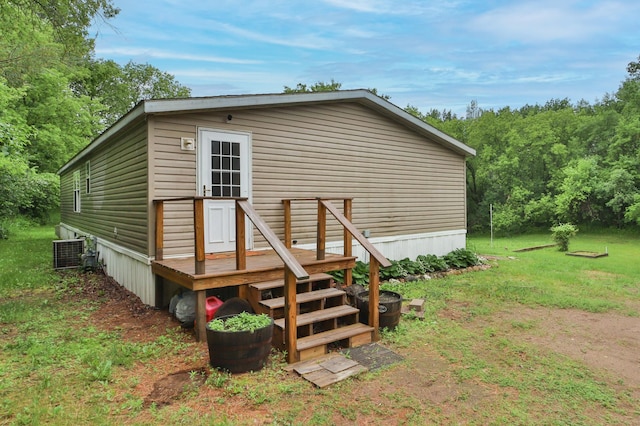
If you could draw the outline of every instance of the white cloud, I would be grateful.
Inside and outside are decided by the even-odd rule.
[[[421,14],[440,15],[452,10],[460,5],[461,1],[457,0],[432,2],[431,1],[415,0],[394,1],[384,0],[321,0],[326,4],[339,8],[364,13],[368,13],[386,15],[406,15],[413,16]]]
[[[224,33],[241,37],[245,39],[271,44],[292,47],[321,50],[330,48],[335,44],[332,40],[320,37],[310,33],[289,34],[286,36],[277,36],[269,34],[247,30],[227,23],[211,21],[211,24],[214,25]]]
[[[521,2],[490,10],[472,19],[470,23],[472,30],[488,33],[499,37],[503,42],[516,41],[525,43],[532,42],[569,41],[583,41],[604,33],[618,21],[626,19],[625,14],[631,12],[623,10],[625,6],[615,1],[601,2],[594,4],[587,4],[577,1],[547,1]]]
[[[256,60],[232,58],[228,57],[221,57],[202,54],[194,54],[180,53],[149,48],[140,47],[136,48],[120,47],[122,48],[96,48],[96,54],[107,57],[113,55],[117,56],[136,57],[147,57],[161,59],[182,60],[200,62],[206,62],[230,64],[259,64],[263,61]]]

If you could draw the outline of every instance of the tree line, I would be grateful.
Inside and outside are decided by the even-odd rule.
[[[471,232],[486,232],[492,226],[497,233],[510,234],[543,229],[562,223],[602,227],[630,228],[640,226],[640,57],[627,65],[628,76],[615,93],[603,95],[603,99],[592,104],[582,100],[573,105],[569,99],[551,99],[543,105],[526,105],[518,110],[507,107],[497,110],[483,110],[475,100],[471,100],[464,117],[458,117],[450,110],[432,109],[426,113],[409,104],[405,111],[476,149],[478,155],[467,160],[467,201],[468,227]],[[341,84],[331,79],[330,83],[319,82],[312,85],[299,84],[294,88],[285,86],[285,93],[340,90]]]
[[[484,110],[472,100],[464,117],[458,117],[449,110],[422,112],[409,104],[404,110],[476,149],[478,155],[467,160],[468,226],[471,232],[488,230],[492,206],[494,231],[505,233],[516,233],[567,222],[582,225],[628,228],[640,226],[640,58],[627,64],[628,75],[616,91],[591,104],[583,100],[573,104],[569,99],[552,99],[542,105]],[[173,76],[150,65],[131,62],[123,66],[109,60],[95,58],[94,37],[88,34],[94,20],[108,21],[120,12],[109,0],[1,0],[0,5],[0,238],[4,236],[12,218],[23,216],[44,222],[59,206],[59,182],[55,172],[93,139],[143,99],[189,97],[190,89],[176,81]],[[284,86],[284,93],[339,90],[342,84],[332,80],[311,85]]]
[[[407,111],[477,150],[477,156],[467,160],[468,227],[472,231],[487,231],[490,225],[490,211],[493,206],[493,226],[496,231],[507,234],[550,227],[555,224],[568,222],[585,226],[627,228],[640,226],[640,56],[637,61],[630,62],[627,67],[628,75],[614,94],[605,94],[601,100],[591,104],[583,100],[574,104],[567,99],[552,99],[541,105],[526,105],[518,110],[507,107],[497,110],[482,110],[472,101],[465,117],[461,118],[432,111],[425,115],[408,106]]]
[[[131,62],[122,66],[111,60],[95,59],[94,38],[89,35],[90,25],[97,20],[108,21],[120,12],[109,0],[1,0],[0,5],[0,237],[5,236],[11,219],[20,215],[40,221],[46,221],[50,213],[59,207],[59,182],[55,172],[74,155],[142,99],[190,96],[190,89],[177,82],[173,76],[150,65]]]

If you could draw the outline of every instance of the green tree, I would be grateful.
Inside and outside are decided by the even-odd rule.
[[[288,86],[284,86],[283,93],[296,93],[317,92],[321,92],[336,91],[341,89],[342,84],[331,79],[330,83],[321,82],[317,82],[309,86],[302,83],[298,83],[294,89]]]
[[[556,213],[561,220],[577,223],[581,223],[593,221],[600,221],[601,216],[602,206],[597,199],[595,190],[600,174],[599,164],[594,156],[573,161],[563,169],[564,178],[560,187],[560,191],[556,198]]]
[[[55,172],[70,158],[88,143],[97,132],[99,128],[98,119],[91,113],[98,107],[96,102],[85,96],[76,96],[69,87],[69,79],[59,70],[48,70],[29,78],[24,97],[16,107],[26,119],[27,123],[33,130],[29,137],[26,153],[30,166],[35,167],[41,172]]]
[[[175,77],[149,64],[139,64],[131,62],[122,67],[112,60],[93,60],[88,62],[85,70],[79,73],[78,77],[72,84],[73,89],[78,95],[85,96],[100,103],[100,107],[93,111],[101,123],[100,131],[112,124],[143,99],[185,98],[191,95],[190,89],[176,81]]]
[[[93,51],[94,43],[88,32],[90,25],[96,18],[106,20],[116,16],[120,10],[113,6],[112,0],[5,0],[0,3],[0,26],[2,37],[0,37],[0,71],[11,86],[17,87],[22,85],[24,76],[38,73],[41,69],[79,66]]]

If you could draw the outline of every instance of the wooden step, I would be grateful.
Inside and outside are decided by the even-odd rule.
[[[284,283],[282,279],[278,280],[274,280],[262,282],[254,283],[250,284],[250,287],[260,291],[270,290],[276,288],[283,287]],[[325,273],[311,274],[308,279],[302,280],[297,281],[297,284],[320,281],[323,280],[331,280],[334,278],[330,275]]]
[[[302,326],[331,319],[338,318],[359,313],[358,309],[348,305],[342,305],[338,306],[298,315],[296,323],[297,326]],[[285,324],[285,319],[283,318],[275,320],[275,325],[284,330]]]
[[[312,358],[328,353],[328,345],[332,343],[347,340],[346,347],[356,347],[371,342],[374,328],[360,323],[350,325],[346,326],[316,334],[297,339],[297,349],[300,361]]]
[[[305,293],[296,294],[296,304],[301,304],[333,297],[341,296],[346,294],[344,291],[333,288],[319,290]],[[280,298],[269,299],[261,301],[260,304],[261,304],[272,310],[284,307],[285,304],[284,297],[278,297]]]

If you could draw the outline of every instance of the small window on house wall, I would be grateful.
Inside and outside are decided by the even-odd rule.
[[[91,174],[90,167],[90,161],[85,162],[85,189],[87,195],[91,192],[91,183],[90,178]]]
[[[73,204],[73,211],[79,213],[81,210],[81,174],[79,170],[74,172],[73,177],[74,181]]]

